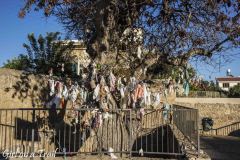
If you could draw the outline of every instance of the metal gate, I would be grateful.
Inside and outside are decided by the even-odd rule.
[[[179,143],[175,135],[174,128],[172,126],[174,122],[170,112],[165,117],[162,110],[149,109],[148,111],[146,108],[143,114],[140,110],[123,109],[118,109],[103,111],[96,109],[80,109],[76,110],[70,109],[63,109],[23,108],[15,108],[13,109],[0,109],[0,152],[5,153],[14,154],[18,157],[20,154],[27,155],[39,155],[46,154],[54,156],[58,154],[66,155],[70,155],[82,153],[93,153],[97,154],[104,153],[115,153],[128,154],[129,156],[148,155],[157,155],[161,154],[170,155],[183,155],[182,144]],[[180,122],[176,125],[182,125]]]

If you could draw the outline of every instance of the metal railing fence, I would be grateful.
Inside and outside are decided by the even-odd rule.
[[[198,153],[199,153],[200,149],[200,145],[199,130],[199,114],[197,109],[189,108],[175,105],[173,111],[173,123],[182,133],[187,140],[194,146]]]
[[[116,153],[132,155],[157,155],[161,154],[168,155],[183,155],[184,153],[181,146],[174,134],[174,130],[171,126],[173,122],[185,135],[198,144],[196,130],[195,126],[197,122],[198,113],[194,111],[189,111],[186,113],[182,110],[176,110],[172,113],[168,112],[167,119],[164,115],[163,111],[158,109],[145,109],[144,114],[139,110],[123,109],[113,109],[106,112],[96,109],[63,109],[25,108],[15,108],[11,109],[0,109],[0,152],[6,151],[17,153],[22,152],[27,154],[36,153],[51,153],[67,155],[69,154],[90,153],[100,154],[107,153]],[[185,128],[186,124],[191,128]]]

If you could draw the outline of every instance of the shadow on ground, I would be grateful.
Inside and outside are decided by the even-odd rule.
[[[209,137],[201,137],[201,141],[200,139],[201,145],[201,149],[202,149],[212,158],[210,159],[231,160],[238,160],[240,157],[240,150],[239,148],[240,144],[240,140],[238,137],[226,136],[213,136]]]
[[[238,130],[236,130],[229,133],[229,136],[240,137],[240,129]]]
[[[141,136],[136,139],[133,145],[132,150],[133,154],[131,155],[134,157],[138,157],[140,156],[139,152],[142,148],[143,152],[143,156],[145,157],[152,158],[179,158],[179,159],[183,156],[179,156],[179,155],[181,152],[180,146],[170,127],[167,125],[157,128],[152,130],[150,134],[146,134]],[[160,154],[153,154],[155,153],[162,153]]]

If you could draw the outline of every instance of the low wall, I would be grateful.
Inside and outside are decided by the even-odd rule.
[[[44,101],[47,94],[48,94],[47,89],[47,81],[46,77],[39,75],[34,75],[25,73],[17,70],[0,68],[0,108],[15,108],[32,107],[33,105],[37,106],[41,106],[45,101]]]
[[[214,91],[190,91],[187,97],[196,98],[225,98],[228,97],[224,94],[220,92]],[[178,97],[186,97],[186,96],[183,92],[182,94],[178,94]]]
[[[217,103],[224,104],[240,104],[240,98],[176,98],[175,101],[177,103],[183,102],[184,103],[189,103],[193,104],[200,103],[215,104]]]
[[[200,128],[202,128],[201,121],[202,117],[210,117],[212,118],[214,122],[213,128],[215,131],[211,134],[223,135],[227,135],[231,134],[231,132],[240,130],[240,125],[237,125],[237,128],[236,126],[240,121],[240,103],[238,103],[239,99],[223,99],[219,100],[219,98],[212,98],[206,99],[208,98],[200,99],[202,98],[184,98],[180,100],[179,99],[181,98],[177,98],[175,104],[184,106],[197,109],[199,110],[199,118],[200,116],[199,122]]]

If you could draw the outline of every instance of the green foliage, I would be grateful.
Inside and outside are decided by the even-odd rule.
[[[71,63],[72,58],[70,53],[73,46],[72,42],[61,41],[61,37],[59,36],[60,32],[49,32],[51,33],[47,33],[45,37],[44,37],[40,34],[37,39],[32,32],[32,34],[28,34],[27,39],[28,37],[28,43],[24,43],[23,46],[26,49],[27,53],[26,55],[21,54],[16,58],[9,60],[5,63],[3,67],[13,69],[29,71],[36,73],[40,73],[44,74],[48,73],[49,69],[53,68],[55,74],[59,75],[60,73],[61,64],[64,64],[65,68],[65,73],[71,73]]]
[[[171,78],[176,80],[177,82],[180,78],[181,80],[181,75],[182,75],[184,71],[183,67],[175,66],[167,63],[163,61],[157,64],[153,64],[148,70],[148,74],[156,75],[159,76],[154,78],[167,78],[171,77]],[[189,77],[191,78],[196,76],[196,72],[194,68],[190,67],[187,68],[187,69]]]
[[[204,80],[198,83],[192,83],[190,86],[190,90],[193,91],[215,91],[219,92],[222,90],[212,81],[209,82],[209,81]]]
[[[212,81],[211,80],[208,86],[208,90],[211,91],[221,91],[221,87],[220,89],[217,84],[216,84]]]
[[[61,41],[61,37],[59,36],[60,32],[49,32],[51,33],[47,33],[45,37],[44,37],[40,34],[38,38],[36,39],[33,33],[32,34],[28,34],[28,44],[24,42],[23,46],[26,50],[28,55],[28,58],[30,62],[30,66],[35,72],[40,73],[47,73],[50,68],[52,68],[56,71],[58,71],[58,66],[63,63],[68,69],[70,62],[71,58],[69,52],[72,46],[72,43],[63,43],[63,41]]]
[[[238,84],[239,85],[235,85],[235,86],[230,88],[229,93],[229,95],[227,96],[235,98],[240,98],[240,85]]]
[[[27,70],[30,66],[30,62],[27,55],[20,54],[19,56],[7,61],[8,62],[4,63],[3,68],[6,68],[20,70]]]

